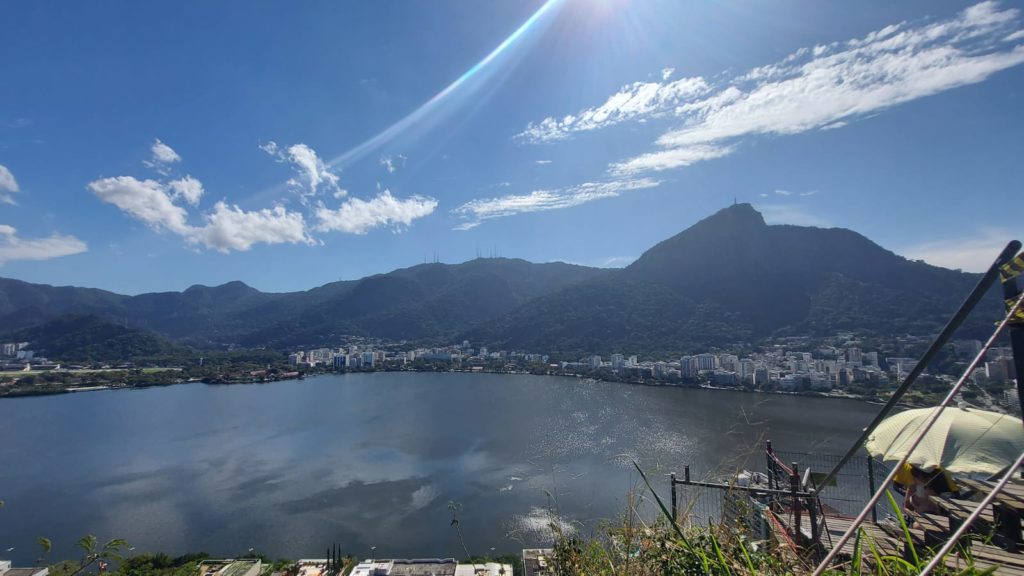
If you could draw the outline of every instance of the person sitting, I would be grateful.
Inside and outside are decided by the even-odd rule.
[[[906,464],[893,480],[904,489],[904,510],[908,515],[929,514],[939,513],[940,509],[931,499],[930,497],[957,491],[957,487],[943,470],[937,467],[932,471],[928,472],[916,466]]]

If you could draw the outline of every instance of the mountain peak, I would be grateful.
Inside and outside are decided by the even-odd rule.
[[[767,226],[763,217],[750,203],[736,203],[720,210],[714,214],[705,218],[693,226],[700,226],[706,224],[712,224],[716,226],[727,226],[734,229],[741,228],[761,228]]]

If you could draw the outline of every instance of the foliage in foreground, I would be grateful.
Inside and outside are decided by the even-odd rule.
[[[671,520],[671,515],[657,494],[652,489],[643,471],[636,467],[662,514],[654,523],[645,523],[633,506],[639,496],[630,495],[629,508],[620,522],[606,526],[596,536],[584,537],[562,533],[556,525],[551,526],[557,536],[551,563],[556,576],[645,576],[690,575],[736,576],[741,575],[798,576],[812,574],[817,563],[803,556],[787,544],[769,541],[752,541],[737,528],[723,524],[704,526],[681,526]],[[871,540],[861,533],[854,542],[855,556],[836,563],[826,572],[829,576],[852,575],[907,576],[919,574],[932,557],[924,551],[909,549],[910,559],[882,554]],[[990,574],[992,570],[975,567],[968,554],[957,569],[940,567],[932,573],[945,576],[967,576]],[[896,519],[905,532],[909,531],[902,515]]]

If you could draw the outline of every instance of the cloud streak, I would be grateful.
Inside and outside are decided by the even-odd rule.
[[[525,213],[569,208],[597,200],[619,196],[623,192],[657,187],[662,181],[647,178],[627,180],[619,180],[604,182],[588,182],[560,189],[538,190],[522,195],[509,195],[493,198],[472,200],[454,209],[452,213],[466,220],[455,227],[456,230],[467,230],[478,226],[482,221]]]
[[[0,202],[12,205],[17,204],[12,194],[20,192],[20,188],[14,176],[8,168],[0,164]]]
[[[549,117],[529,125],[515,138],[521,142],[540,143],[567,139],[575,134],[609,127],[623,122],[665,119],[676,125],[656,140],[659,150],[611,164],[610,174],[631,175],[680,167],[732,153],[743,138],[765,135],[792,135],[814,130],[838,129],[855,120],[910,101],[986,80],[993,74],[1024,63],[1024,46],[1015,43],[1024,40],[1018,8],[1001,9],[997,2],[987,1],[969,7],[949,19],[890,25],[859,38],[801,49],[779,61],[712,84],[701,77],[628,84],[599,106],[561,117]]]
[[[0,265],[13,261],[44,260],[86,252],[88,248],[86,244],[73,236],[54,234],[48,237],[26,239],[19,237],[15,228],[11,226],[0,224]]]
[[[320,232],[337,231],[353,234],[364,234],[374,228],[382,226],[410,226],[414,220],[432,214],[438,204],[437,200],[429,197],[415,196],[404,199],[395,198],[387,189],[370,200],[351,198],[335,210],[322,205],[316,209],[315,214],[318,221],[317,228]]]
[[[955,238],[947,240],[925,242],[905,247],[896,251],[911,259],[922,260],[930,264],[952,269],[959,269],[970,272],[984,272],[1006,245],[1015,236],[1010,230],[989,227],[980,230],[971,236]]]

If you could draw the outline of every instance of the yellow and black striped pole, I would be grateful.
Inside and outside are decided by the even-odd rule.
[[[1024,253],[1018,255],[1000,268],[1000,275],[1003,283],[1014,280],[1024,272]]]

